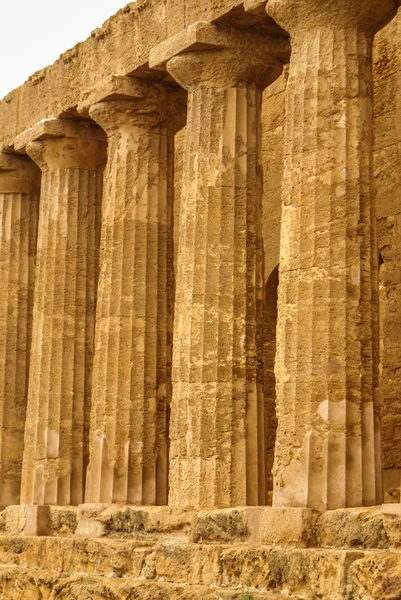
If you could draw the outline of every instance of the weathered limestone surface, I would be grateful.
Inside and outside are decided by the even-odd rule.
[[[376,155],[374,169],[378,190],[382,345],[378,349],[377,272],[372,156],[371,45],[374,33],[398,3],[394,1],[318,0],[141,0],[123,10],[90,38],[0,102],[0,149],[27,152],[43,169],[39,233],[37,304],[35,319],[23,494],[34,505],[10,506],[0,513],[0,595],[9,598],[141,598],[244,599],[400,600],[401,504],[318,512],[310,509],[248,507],[214,510],[206,505],[258,504],[268,501],[276,424],[274,359],[277,286],[280,282],[278,398],[280,424],[276,465],[276,503],[324,508],[380,501],[378,389],[380,361],[386,488],[398,487],[400,463],[399,366],[399,109],[399,18],[376,37],[374,62]],[[0,394],[1,439],[0,469],[22,446],[22,428],[7,420],[20,400],[7,382],[26,387],[29,318],[24,323],[26,270],[26,235],[33,236],[34,214],[30,231],[18,216],[26,205],[23,177],[10,193],[1,186],[13,179],[4,173],[0,154],[0,201],[4,198],[0,242],[0,262],[18,258],[0,297],[0,327],[6,327],[5,346],[0,345],[0,379],[4,373],[4,395]],[[166,503],[173,298],[173,240],[179,251],[173,415],[170,507],[127,507],[126,503]],[[87,499],[124,505],[43,506],[47,503],[81,503],[87,462],[98,247],[102,257],[95,364],[91,476],[87,481]],[[176,189],[183,197],[172,202],[173,113],[178,107],[165,90],[178,90],[172,78],[189,91],[189,121],[178,157]],[[293,35],[291,69],[272,83],[271,59],[278,54],[278,71],[288,58],[286,35],[267,15],[266,8]],[[106,130],[109,146],[102,242],[99,236],[101,176],[106,137],[89,119]],[[0,503],[18,502],[18,473],[9,487],[0,484]],[[15,318],[23,327],[21,361],[14,351]],[[298,480],[290,470],[294,455],[307,467]],[[280,242],[281,186],[285,166],[283,236]],[[15,136],[46,117],[52,118],[15,142]],[[19,442],[10,446],[5,432],[12,430]],[[21,462],[12,458],[9,473],[20,470]],[[264,167],[264,196],[261,202],[261,162]],[[167,39],[153,54],[148,66],[149,50]],[[289,76],[287,115],[283,102]],[[25,376],[8,377],[14,366]],[[88,146],[87,129],[97,134]],[[7,159],[28,165],[27,157]],[[284,251],[278,273],[280,243]]]
[[[273,0],[268,6],[268,13],[292,34],[292,53],[287,90],[287,116],[285,136],[285,168],[284,172],[276,367],[278,427],[274,472],[274,505],[279,506],[308,506],[320,509],[373,504],[381,501],[381,449],[378,382],[378,318],[376,222],[372,175],[373,142],[372,85],[372,35],[395,14],[394,2],[369,2],[362,11],[359,2],[337,2],[331,6],[308,0],[295,12],[293,2]]]
[[[383,488],[396,500],[399,496],[399,487],[401,464],[401,447],[399,397],[399,383],[400,371],[398,366],[399,330],[401,318],[398,308],[401,304],[398,300],[399,243],[398,216],[401,211],[400,172],[398,167],[400,110],[399,95],[395,91],[399,87],[401,64],[401,38],[399,32],[400,14],[375,36],[373,58],[374,108],[374,131],[375,135],[374,170],[377,193],[378,243],[383,263],[380,267],[380,380],[383,454]],[[263,203],[263,235],[265,254],[265,282],[279,262],[283,136],[285,117],[285,96],[288,73],[284,72],[282,76],[265,91],[262,110],[264,186]]]
[[[19,504],[28,382],[29,359],[31,340],[34,278],[39,204],[40,172],[36,165],[26,157],[4,154],[0,154],[0,436],[0,505]]]
[[[383,444],[384,488],[388,490],[399,487],[401,472],[401,371],[399,367],[400,354],[401,306],[401,275],[400,234],[401,192],[400,148],[401,134],[400,125],[401,106],[399,93],[401,62],[401,15],[398,15],[391,23],[376,36],[374,57],[375,111],[375,171],[377,190],[377,206],[379,251],[383,262],[380,267],[381,371],[381,393]]]
[[[34,302],[32,342],[21,499],[24,504],[77,504],[83,501],[83,488],[88,455],[90,392],[94,329],[94,316],[98,263],[97,252],[99,232],[99,217],[102,186],[102,171],[105,160],[105,145],[103,132],[91,124],[74,122],[69,120],[49,120],[41,123],[18,138],[16,145],[27,152],[42,170],[42,177]]]
[[[139,0],[134,3],[128,4],[102,26],[95,30],[86,41],[78,44],[66,52],[52,65],[36,73],[22,86],[13,91],[4,99],[0,101],[0,148],[12,146],[16,136],[43,119],[76,114],[76,107],[82,103],[93,87],[97,86],[98,82],[116,73],[130,75],[139,68],[146,68],[150,50],[165,39],[175,34],[196,21],[218,19],[233,8],[238,9],[241,17],[244,13],[241,0],[209,0],[203,3],[196,0]]]
[[[102,213],[102,231],[93,382],[91,430],[91,452],[86,495],[86,502],[115,502],[137,504],[166,504],[168,487],[168,415],[171,392],[171,361],[174,287],[173,250],[173,106],[174,100],[161,85],[148,83],[130,78],[116,77],[107,83],[97,102],[90,109],[90,116],[107,132],[109,145]],[[176,114],[180,113],[179,96],[176,97]]]
[[[151,598],[254,599],[303,598],[307,600],[349,600],[354,597],[360,600],[398,600],[401,555],[387,536],[392,526],[379,509],[347,509],[327,512],[322,515],[307,509],[244,508],[212,511],[153,507],[98,507],[83,505],[77,509],[50,507],[52,528],[47,537],[21,536],[18,527],[17,507],[9,507],[0,514],[0,590],[4,597],[27,600],[34,591],[43,598],[84,598],[94,599]],[[86,518],[101,525],[98,537],[90,539],[79,535],[80,526]]]
[[[176,289],[173,368],[173,392],[170,433],[170,505],[229,506],[265,503],[265,463],[264,410],[261,369],[262,353],[263,265],[261,231],[261,139],[260,118],[262,89],[280,74],[287,49],[286,41],[245,34],[229,28],[217,28],[199,23],[151,53],[150,66],[167,65],[168,71],[189,93],[182,194]],[[190,49],[199,43],[207,49],[202,52]]]

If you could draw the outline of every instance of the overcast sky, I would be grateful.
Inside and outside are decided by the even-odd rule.
[[[128,4],[130,0],[0,0],[0,98],[4,97],[8,92],[22,84],[30,75],[55,61],[63,52],[89,37],[92,31],[103,24],[111,16],[121,8]]]

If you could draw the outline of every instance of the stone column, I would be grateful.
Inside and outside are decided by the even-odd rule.
[[[23,148],[42,170],[42,176],[34,305],[32,343],[21,497],[24,504],[73,505],[82,502],[88,450],[90,391],[94,330],[95,296],[98,265],[99,222],[102,182],[102,171],[105,160],[105,135],[99,128],[84,122],[51,119],[40,123],[17,138],[16,147]]]
[[[40,169],[27,157],[0,153],[0,437],[0,506],[19,504],[25,421],[32,322],[33,294],[40,186]]]
[[[292,53],[287,92],[287,118],[285,134],[283,196],[276,366],[278,427],[274,471],[274,507],[307,507],[322,509],[379,504],[382,495],[380,413],[378,383],[378,260],[375,201],[372,167],[372,37],[395,13],[394,0],[336,0],[329,3],[318,0],[268,0],[267,11],[291,36]]]
[[[171,362],[174,272],[173,267],[172,206],[173,180],[173,131],[169,125],[169,98],[163,86],[128,77],[116,76],[107,80],[95,94],[96,100],[88,113],[107,133],[109,145],[103,204],[99,292],[97,312],[94,369],[92,395],[91,446],[85,502],[94,503],[167,504],[168,436],[168,414],[171,391]]]
[[[173,391],[170,432],[170,505],[217,506],[256,505],[265,503],[265,451],[262,376],[263,263],[261,231],[261,98],[263,88],[279,76],[283,66],[276,56],[284,57],[288,49],[286,41],[242,32],[228,28],[199,23],[156,48],[150,58],[151,65],[161,67],[166,64],[168,72],[189,92],[187,132],[184,153],[184,165],[176,290],[173,364]]]

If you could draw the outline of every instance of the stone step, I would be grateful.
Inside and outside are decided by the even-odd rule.
[[[137,582],[115,578],[107,578],[84,574],[72,575],[57,575],[46,570],[10,569],[0,569],[0,597],[10,600],[52,600],[56,599],[61,600],[194,600],[292,600],[291,597],[273,592],[262,593],[239,590],[217,590],[209,587],[199,586],[174,585],[166,583]]]
[[[278,592],[292,596],[342,599],[346,594],[349,569],[353,563],[366,557],[368,552],[349,550],[290,548],[277,547],[215,544],[200,544],[179,542],[164,544],[160,543],[152,545],[136,540],[102,538],[88,539],[71,536],[61,537],[14,537],[0,536],[0,568],[16,568],[31,571],[37,570],[49,572],[64,577],[68,574],[84,573],[88,576],[133,580],[138,582],[161,583],[188,586],[204,586],[225,591],[240,589],[263,593]]]
[[[401,585],[401,552],[379,552],[319,549],[295,549],[188,544],[140,546],[135,541],[103,539],[88,540],[69,537],[2,537],[0,541],[0,597],[9,600],[61,600],[134,600],[186,600],[331,600],[399,600]]]
[[[21,535],[39,535],[56,536],[75,535],[86,538],[126,538],[148,543],[162,543],[179,542],[213,544],[236,544],[254,546],[309,547],[363,549],[383,549],[401,546],[401,512],[398,505],[386,505],[382,507],[342,509],[320,513],[306,509],[282,509],[267,507],[250,507],[219,510],[199,510],[164,507],[147,507],[85,504],[78,507],[59,507],[9,506],[0,513],[0,534],[16,536]]]

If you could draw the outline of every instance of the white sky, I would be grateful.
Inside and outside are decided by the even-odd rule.
[[[89,37],[92,31],[103,24],[113,14],[130,2],[130,0],[0,0],[0,98],[23,83],[31,74],[53,63],[65,51]]]

